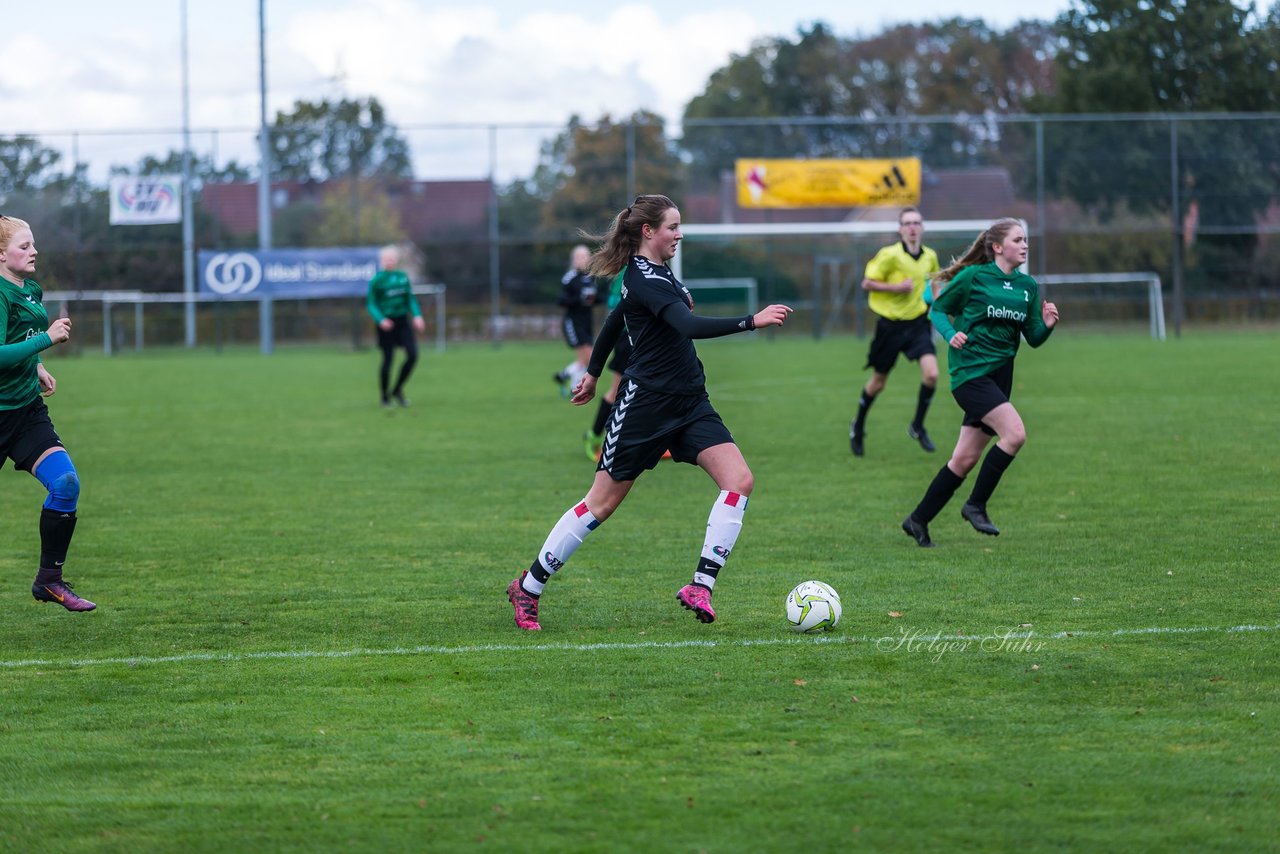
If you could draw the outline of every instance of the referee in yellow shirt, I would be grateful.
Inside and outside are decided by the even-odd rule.
[[[856,415],[850,426],[851,453],[860,457],[864,455],[865,420],[872,403],[882,390],[899,354],[919,363],[921,380],[915,415],[907,429],[908,436],[917,441],[926,452],[936,450],[924,427],[924,419],[933,397],[938,375],[937,359],[933,341],[933,329],[928,318],[928,308],[923,298],[924,289],[931,286],[930,277],[940,270],[936,252],[922,244],[924,227],[923,218],[917,207],[905,207],[899,214],[899,242],[881,249],[866,266],[862,286],[868,293],[869,307],[879,316],[865,367],[873,368],[873,374],[863,388]]]

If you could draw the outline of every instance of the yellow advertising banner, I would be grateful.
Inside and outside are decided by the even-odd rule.
[[[921,185],[921,163],[918,157],[890,159],[740,159],[736,161],[737,202],[743,208],[781,208],[838,207],[918,204]]]

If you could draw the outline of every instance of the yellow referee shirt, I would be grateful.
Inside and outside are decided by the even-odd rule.
[[[909,278],[914,281],[914,288],[908,293],[896,293],[881,291],[870,291],[868,298],[870,308],[879,315],[890,320],[910,320],[923,315],[928,309],[923,300],[923,293],[928,281],[928,276],[940,270],[936,251],[922,245],[919,258],[913,258],[903,243],[899,242],[883,248],[867,263],[864,275],[866,279],[892,284],[902,282]]]

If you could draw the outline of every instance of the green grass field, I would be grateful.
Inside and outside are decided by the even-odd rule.
[[[929,422],[941,451],[928,456],[905,437],[919,374],[901,366],[870,416],[867,457],[850,456],[846,430],[864,373],[865,340],[745,337],[702,343],[712,397],[753,467],[757,483],[741,538],[716,590],[717,623],[700,625],[673,598],[694,568],[715,487],[698,468],[662,462],[551,583],[542,603],[542,633],[517,632],[503,590],[592,478],[579,438],[593,413],[564,403],[549,378],[568,356],[556,343],[427,351],[403,412],[375,405],[375,355],[330,349],[47,358],[61,388],[50,408],[81,474],[80,522],[66,574],[99,610],[75,615],[30,599],[42,487],[10,467],[0,477],[0,849],[8,851],[415,851],[1276,850],[1280,836],[1280,525],[1277,512],[1280,352],[1274,332],[1197,332],[1159,344],[1139,334],[1078,333],[1065,326],[1044,348],[1020,355],[1015,398],[1031,436],[989,508],[1003,535],[984,539],[958,517],[963,491],[931,527],[938,549],[920,550],[898,528],[954,442],[960,410],[940,393]],[[824,637],[794,636],[782,622],[785,593],[807,577],[830,582],[844,597],[844,622]]]

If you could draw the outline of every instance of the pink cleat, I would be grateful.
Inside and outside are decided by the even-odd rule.
[[[59,581],[46,584],[33,584],[32,589],[33,598],[41,602],[51,602],[62,605],[66,609],[73,612],[90,611],[96,609],[96,604],[75,594],[72,590],[70,584],[64,581]]]
[[[715,613],[710,604],[711,591],[705,587],[693,584],[689,584],[679,590],[677,594],[677,599],[684,608],[691,610],[699,621],[705,623],[712,623],[716,617]]]
[[[542,628],[538,622],[538,611],[539,599],[529,594],[523,590],[521,583],[525,573],[523,573],[510,583],[507,589],[508,598],[514,607],[514,616],[517,627],[523,630],[538,631]]]

